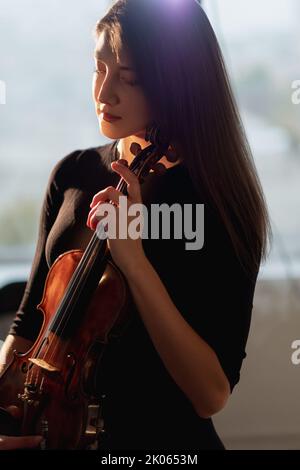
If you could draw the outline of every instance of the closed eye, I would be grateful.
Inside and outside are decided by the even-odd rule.
[[[121,77],[121,80],[125,82],[123,83],[129,84],[127,85],[134,86],[139,85],[139,82],[135,81],[131,81]],[[102,70],[94,69],[94,73],[98,75],[99,74],[105,74],[106,72]]]

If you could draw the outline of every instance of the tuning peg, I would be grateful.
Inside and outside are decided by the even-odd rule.
[[[136,142],[133,142],[130,147],[130,149],[131,153],[135,156],[142,150],[141,145]]]
[[[172,162],[176,162],[178,159],[178,157],[176,151],[171,147],[169,147],[165,155],[168,161],[174,163]]]

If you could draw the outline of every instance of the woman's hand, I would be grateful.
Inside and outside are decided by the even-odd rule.
[[[88,216],[87,224],[92,230],[96,230],[99,221],[104,219],[106,215],[104,211],[104,207],[99,207],[104,203],[110,200],[114,203],[115,219],[114,227],[110,227],[111,229],[115,228],[115,232],[114,236],[108,236],[108,246],[114,261],[126,276],[126,271],[133,268],[145,260],[145,255],[142,244],[143,220],[143,212],[137,210],[134,214],[129,216],[130,208],[134,209],[133,204],[142,204],[141,190],[139,181],[136,175],[128,169],[128,162],[124,159],[120,159],[111,164],[113,170],[119,174],[127,182],[127,204],[120,206],[119,201],[120,196],[124,196],[121,192],[112,187],[109,187],[95,195],[90,206],[91,210]],[[174,163],[179,159],[174,149],[170,146],[163,158],[168,162]],[[166,170],[164,163],[158,162],[151,169],[158,175],[162,175]],[[136,156],[141,150],[141,146],[137,143],[132,143],[130,150]],[[123,234],[126,238],[119,237],[119,219],[124,229]],[[140,222],[140,226],[137,222],[137,217]],[[109,230],[108,223],[105,228]],[[134,224],[130,223],[135,220]]]
[[[18,437],[12,436],[6,436],[0,435],[0,450],[10,450],[17,449],[34,448],[38,447],[41,442],[42,442],[43,438],[42,436],[22,436]]]
[[[134,268],[137,264],[145,259],[145,255],[142,244],[143,213],[137,210],[130,214],[130,207],[133,211],[133,204],[142,204],[141,190],[139,181],[137,177],[126,165],[126,160],[119,160],[111,163],[112,169],[125,179],[127,186],[127,190],[128,196],[125,196],[119,191],[113,187],[108,187],[95,195],[90,206],[91,210],[88,216],[87,222],[87,226],[95,231],[100,220],[105,220],[108,242],[108,246],[110,250],[113,260],[126,276],[127,270]],[[112,201],[114,205],[110,205],[109,220],[106,216],[107,212],[102,204],[108,201]],[[132,225],[133,219],[139,220],[141,224]],[[121,195],[124,198],[121,207],[119,199]],[[121,222],[121,231],[123,235],[119,233],[120,228],[119,221]]]

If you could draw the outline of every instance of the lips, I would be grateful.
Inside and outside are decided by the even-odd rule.
[[[103,115],[103,119],[106,121],[111,122],[116,121],[122,118],[111,115],[107,113],[100,113]]]
[[[122,117],[115,115],[114,115],[110,113],[109,114],[106,110],[102,109],[101,111],[100,107],[97,106],[99,112],[109,118],[115,119],[120,118]]]
[[[117,116],[107,113],[103,113],[103,114],[106,118],[113,119],[121,119],[119,118],[121,117]]]

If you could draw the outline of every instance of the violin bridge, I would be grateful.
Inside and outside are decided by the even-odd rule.
[[[50,364],[44,360],[43,359],[35,358],[28,358],[28,361],[36,365],[42,369],[48,372],[52,373],[56,373],[60,372],[60,369]]]

